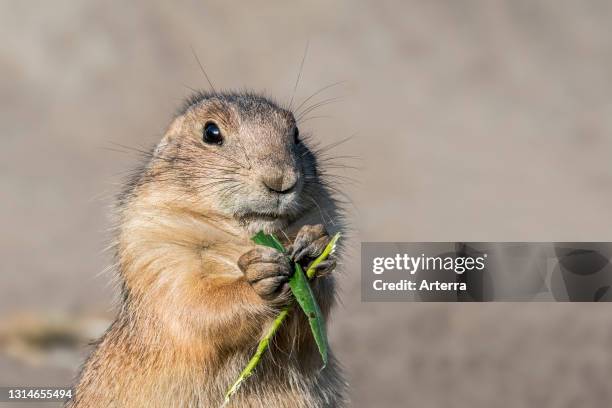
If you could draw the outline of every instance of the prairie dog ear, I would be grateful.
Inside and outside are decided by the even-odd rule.
[[[171,141],[175,138],[179,136],[181,131],[184,120],[184,115],[181,115],[173,120],[170,124],[164,136],[160,142],[157,146],[155,150],[155,154],[157,154]]]

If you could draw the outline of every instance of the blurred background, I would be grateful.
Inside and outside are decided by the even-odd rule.
[[[309,102],[341,98],[314,111],[301,128],[325,144],[356,134],[333,151],[339,156],[359,156],[358,170],[335,169],[358,183],[339,183],[353,201],[351,222],[355,230],[341,276],[342,301],[331,322],[331,343],[347,370],[353,407],[600,407],[612,405],[612,314],[607,304],[516,303],[472,304],[362,303],[360,298],[359,241],[611,241],[609,214],[612,207],[612,31],[612,3],[604,1],[364,1],[256,2],[192,1],[102,2],[61,0],[24,2],[0,1],[0,121],[3,141],[0,151],[0,217],[3,232],[0,236],[0,385],[69,385],[87,351],[86,342],[102,333],[112,318],[114,290],[108,273],[109,207],[124,173],[139,161],[128,149],[117,152],[115,143],[143,149],[156,143],[189,89],[207,87],[191,49],[195,50],[217,88],[248,88],[264,91],[283,102],[290,100],[307,40],[310,44],[296,96],[298,102],[337,80],[346,82],[321,92]]]

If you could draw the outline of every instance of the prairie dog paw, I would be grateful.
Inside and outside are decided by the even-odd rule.
[[[316,225],[304,225],[299,231],[292,246],[291,259],[302,264],[306,264],[320,256],[331,239],[322,223]]]
[[[264,300],[274,305],[283,305],[289,302],[291,294],[289,284],[289,280],[293,273],[293,269],[287,256],[272,248],[259,246],[241,255],[238,261],[238,266],[244,274],[246,279],[260,297]]]

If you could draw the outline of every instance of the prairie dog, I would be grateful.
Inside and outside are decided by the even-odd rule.
[[[321,182],[315,154],[301,138],[293,113],[262,96],[249,93],[199,93],[192,96],[172,121],[163,138],[119,197],[117,211],[116,262],[121,289],[121,307],[115,320],[84,365],[75,389],[75,397],[66,405],[72,408],[133,407],[194,407],[213,408],[221,406],[224,395],[255,350],[256,345],[280,309],[293,300],[287,283],[292,272],[288,258],[270,248],[255,245],[249,238],[258,231],[275,232],[290,249],[293,259],[305,265],[321,253],[331,234],[338,230],[338,209],[333,198]],[[345,384],[333,352],[324,370],[307,322],[301,311],[294,309],[255,372],[232,398],[229,407],[344,407]],[[333,261],[313,282],[313,289],[326,319],[334,302]]]

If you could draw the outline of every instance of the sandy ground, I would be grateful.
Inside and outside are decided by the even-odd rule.
[[[116,143],[145,148],[156,141],[189,88],[206,86],[190,48],[195,48],[217,88],[252,88],[265,91],[286,102],[290,98],[306,42],[311,43],[296,97],[301,100],[331,82],[347,81],[319,96],[344,98],[319,110],[301,127],[327,143],[356,133],[356,137],[336,150],[340,155],[360,155],[362,170],[345,173],[359,182],[343,186],[354,201],[351,217],[355,230],[342,274],[342,302],[331,324],[331,342],[347,369],[354,407],[600,407],[612,405],[612,317],[606,304],[367,304],[360,301],[358,253],[360,241],[496,240],[511,241],[611,240],[608,217],[612,203],[612,102],[612,61],[611,4],[603,1],[323,2],[250,2],[239,7],[223,2],[97,2],[60,0],[53,2],[0,2],[0,119],[3,145],[0,150],[1,226],[0,318],[26,312],[37,315],[96,316],[112,314],[112,290],[103,271],[110,259],[102,251],[108,239],[108,208],[121,176],[137,160],[133,155],[107,150]],[[0,385],[65,384],[74,376],[78,358],[36,364],[0,354]]]

